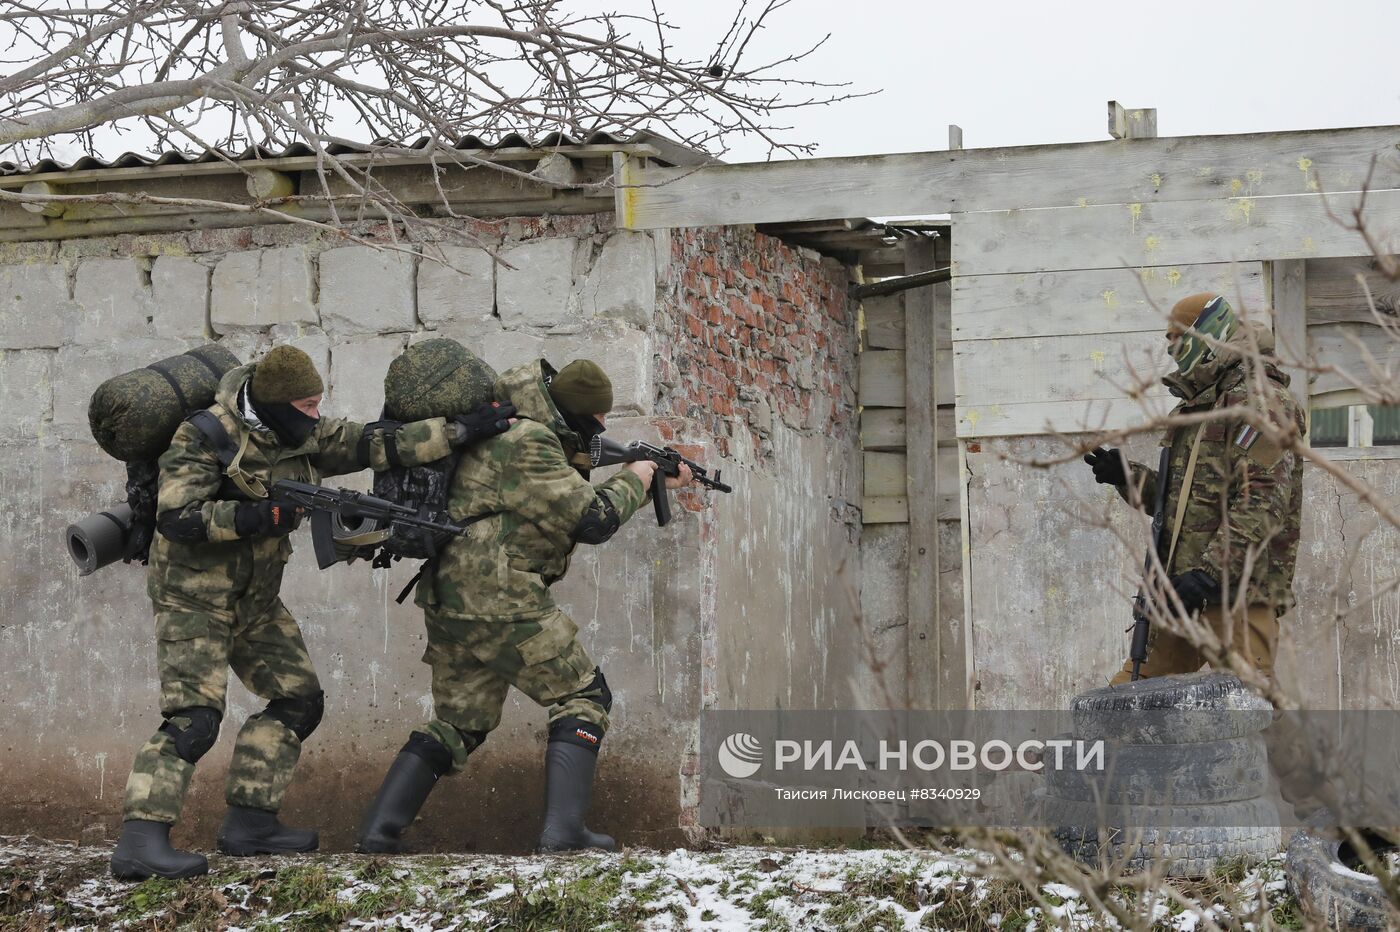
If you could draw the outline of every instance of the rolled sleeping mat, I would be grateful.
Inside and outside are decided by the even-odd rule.
[[[412,344],[390,363],[385,379],[385,418],[403,422],[465,414],[492,400],[497,372],[458,341],[446,338],[435,338]]]
[[[69,554],[79,569],[80,576],[89,575],[97,570],[123,558],[127,540],[133,521],[133,510],[124,503],[107,510],[95,513],[67,527],[65,534]]]
[[[242,363],[230,351],[216,344],[208,344],[189,351],[113,377],[100,384],[89,402],[88,417],[92,435],[102,449],[111,456],[124,462],[156,460],[167,448],[182,419],[191,412],[205,408],[212,404],[222,376]]]

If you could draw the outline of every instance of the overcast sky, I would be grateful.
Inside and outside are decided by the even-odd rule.
[[[1167,3],[1000,0],[844,0],[793,0],[766,41],[774,48],[792,48],[832,32],[829,43],[800,69],[807,74],[851,82],[860,89],[884,88],[877,97],[794,114],[793,139],[817,142],[819,156],[945,149],[949,122],[962,126],[967,148],[1106,139],[1106,100],[1158,109],[1159,136],[1400,124],[1400,0],[1332,0],[1323,4],[1290,0],[1173,0]],[[677,25],[714,23],[716,10],[733,8],[722,2],[696,3],[661,0],[661,7]],[[738,146],[725,160],[738,161],[765,157],[761,146]]]

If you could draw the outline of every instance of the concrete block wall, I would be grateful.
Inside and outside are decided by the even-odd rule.
[[[462,340],[500,370],[544,355],[557,365],[585,355],[604,363],[614,380],[618,410],[608,429],[618,437],[683,443],[696,457],[724,466],[735,496],[685,495],[672,526],[658,530],[647,510],[606,547],[582,549],[557,592],[618,697],[596,799],[597,821],[634,843],[666,844],[692,838],[695,723],[699,709],[753,698],[806,706],[834,703],[856,673],[841,635],[829,568],[851,561],[854,537],[845,498],[858,493],[858,466],[843,448],[854,431],[852,396],[842,386],[854,367],[854,337],[841,274],[815,256],[743,231],[694,239],[618,231],[602,216],[514,218],[465,228],[485,249],[443,243],[395,244],[381,227],[353,231],[381,249],[287,225],[0,246],[0,657],[0,747],[8,762],[0,799],[0,834],[33,831],[99,840],[115,831],[127,767],[138,746],[159,723],[151,623],[142,568],[118,565],[80,580],[61,547],[65,524],[122,498],[123,468],[96,449],[86,425],[86,401],[101,380],[215,338],[246,361],[283,342],[306,349],[327,379],[327,414],[363,420],[377,418],[387,364],[407,343],[443,334]],[[348,847],[359,813],[407,731],[431,713],[420,612],[392,601],[413,568],[316,570],[303,530],[284,585],[284,599],[302,626],[329,698],[326,722],[307,746],[288,799],[289,819],[321,824],[328,848]],[[503,724],[462,775],[433,796],[419,837],[427,848],[519,850],[528,844],[538,817],[544,714],[513,694]],[[752,358],[777,406],[771,420],[737,400],[754,382],[742,372],[722,405],[708,349],[684,336],[699,293],[685,284],[685,268],[707,250],[740,250],[761,274],[701,292],[724,303],[800,274],[809,293],[765,324],[762,298],[754,298],[751,324],[709,328],[766,334],[782,350],[731,349],[726,359]],[[222,809],[222,776],[235,728],[200,765],[180,838],[207,847]],[[262,704],[231,682],[228,719],[238,721]],[[822,341],[835,362],[794,360]],[[753,688],[723,692],[726,677]],[[365,487],[366,474],[342,482]]]

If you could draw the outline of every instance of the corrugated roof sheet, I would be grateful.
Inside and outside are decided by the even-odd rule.
[[[33,175],[74,171],[138,168],[176,164],[194,164],[221,161],[245,162],[316,156],[316,149],[303,143],[295,143],[280,150],[259,146],[249,147],[239,152],[223,149],[209,150],[196,154],[170,150],[153,157],[129,151],[109,161],[87,155],[69,164],[52,159],[43,159],[29,165],[6,161],[0,162],[0,176]],[[566,150],[583,146],[653,145],[662,151],[661,159],[672,164],[702,164],[713,160],[704,153],[646,131],[638,132],[626,137],[599,131],[579,139],[556,131],[531,139],[517,132],[509,132],[492,141],[474,134],[463,135],[450,147],[457,150],[487,152],[502,149]],[[354,145],[337,143],[324,147],[330,155],[341,155],[374,152],[387,155],[420,152],[428,148],[433,141],[428,137],[423,137],[410,144],[381,139],[371,143]]]

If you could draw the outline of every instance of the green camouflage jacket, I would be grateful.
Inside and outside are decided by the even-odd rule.
[[[282,569],[292,550],[288,537],[238,538],[233,517],[239,501],[228,498],[228,485],[216,454],[195,425],[183,421],[160,460],[157,513],[175,510],[201,516],[208,542],[182,543],[157,534],[151,548],[147,588],[158,607],[170,611],[246,611],[254,613],[267,609],[277,597]],[[368,446],[369,463],[361,461],[360,445],[365,425],[344,419],[321,417],[310,438],[298,448],[285,448],[271,431],[253,429],[238,411],[238,394],[256,367],[248,364],[224,375],[210,410],[218,416],[234,445],[248,441],[241,463],[242,472],[269,487],[278,478],[318,483],[321,478],[355,472],[368,466],[378,471],[388,468],[383,431],[375,431]],[[394,436],[403,462],[414,465],[442,458],[450,453],[445,420],[435,419],[403,425]]]
[[[1248,569],[1246,604],[1271,606],[1281,615],[1294,605],[1292,585],[1300,532],[1302,489],[1302,457],[1273,443],[1243,420],[1224,419],[1169,428],[1161,444],[1170,449],[1169,482],[1165,502],[1162,553],[1164,560],[1170,547],[1173,524],[1197,426],[1202,432],[1196,468],[1169,573],[1174,576],[1195,569],[1204,570],[1221,585],[1232,602]],[[1305,429],[1303,415],[1288,388],[1290,378],[1269,360],[1264,367],[1264,397],[1260,400],[1244,360],[1225,361],[1215,381],[1173,410],[1173,415],[1249,406],[1267,411],[1273,424],[1294,424],[1300,436]],[[1158,477],[1154,469],[1133,462],[1132,479],[1139,486],[1142,508],[1150,513],[1155,503]],[[1269,359],[1273,351],[1272,337],[1261,338],[1261,348]],[[1131,504],[1130,490],[1124,485],[1117,490]]]
[[[549,586],[564,576],[575,542],[572,535],[600,496],[606,498],[624,524],[647,499],[647,491],[636,476],[625,469],[594,487],[570,462],[579,451],[579,438],[564,421],[545,388],[540,360],[506,371],[495,384],[496,400],[515,404],[519,419],[507,432],[466,449],[461,455],[449,494],[449,512],[458,521],[489,513],[490,517],[472,524],[466,536],[451,540],[434,566],[430,563],[418,588],[416,603],[453,617],[503,620],[535,618],[555,609]]]

